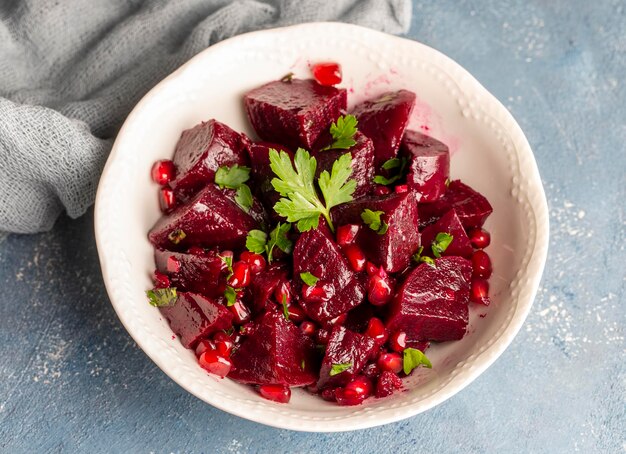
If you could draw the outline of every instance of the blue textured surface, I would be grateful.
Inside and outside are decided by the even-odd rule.
[[[626,452],[626,383],[624,211],[626,192],[626,91],[624,76],[626,69],[626,8],[621,1],[439,1],[416,1],[410,36],[443,51],[468,69],[513,112],[533,145],[549,200],[552,231],[549,257],[541,288],[526,325],[503,356],[468,388],[433,410],[397,424],[345,434],[306,434],[272,429],[228,415],[197,400],[172,382],[138,349],[122,327],[109,304],[100,275],[93,235],[92,212],[78,221],[60,220],[52,232],[36,236],[0,236],[0,452],[86,451],[171,452],[466,452]]]

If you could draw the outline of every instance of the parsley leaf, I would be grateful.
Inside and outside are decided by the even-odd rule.
[[[385,214],[383,211],[373,211],[369,209],[365,209],[361,214],[361,217],[365,224],[380,235],[382,235],[386,233],[388,229],[388,224],[381,220],[381,216]]]
[[[253,199],[251,191],[247,184],[241,184],[237,189],[235,197],[236,202],[245,212],[249,212],[253,204]]]
[[[168,235],[168,238],[172,243],[176,245],[186,238],[186,233],[181,229],[177,229],[173,231]]]
[[[305,150],[300,147],[296,152],[293,165],[288,154],[283,151],[279,152],[274,149],[270,149],[270,165],[277,177],[272,179],[271,183],[274,188],[282,197],[274,206],[274,210],[281,216],[286,217],[288,222],[297,222],[298,229],[302,232],[318,227],[319,216],[323,215],[334,233],[334,229],[330,216],[330,211],[334,206],[353,200],[352,195],[356,187],[356,180],[347,180],[352,172],[352,156],[348,153],[344,154],[334,162],[330,175],[327,170],[322,172],[318,180],[319,186],[324,199],[324,204],[320,199],[315,187],[315,175],[318,161]]]
[[[282,302],[282,306],[284,318],[288,321],[289,321],[289,312],[286,297],[287,296],[283,295]]]
[[[215,183],[219,185],[222,188],[237,189],[250,178],[250,168],[236,164],[230,167],[224,165],[218,169],[215,175]]]
[[[398,171],[392,176],[388,178],[381,175],[376,175],[374,178],[374,182],[378,184],[386,185],[390,185],[401,179],[404,175],[406,166],[408,161],[405,157],[400,158],[393,158],[386,161],[382,166],[383,169],[388,170],[398,169]]]
[[[304,273],[300,273],[300,277],[305,284],[309,286],[313,286],[318,282],[319,278],[313,275],[312,273],[308,272],[302,272]]]
[[[233,269],[232,264],[233,266],[233,257],[231,256],[224,256],[218,255],[218,256],[225,265],[229,273],[227,277],[228,280],[233,274]]]
[[[233,306],[235,303],[237,295],[237,291],[232,287],[227,285],[224,291],[224,297],[226,298],[227,304],[228,307]]]
[[[428,264],[434,268],[436,267],[435,262],[431,257],[421,255],[423,251],[424,247],[422,245],[417,252],[417,253],[413,255],[412,259],[417,262],[427,263]]]
[[[177,295],[176,288],[170,287],[171,288],[154,289],[146,291],[147,296],[151,305],[157,307],[171,306],[175,303],[177,299]]]
[[[328,146],[321,150],[336,149],[348,149],[354,146],[357,142],[353,138],[357,131],[357,127],[358,121],[354,115],[345,115],[338,118],[336,122],[332,123],[330,129],[330,133],[334,141]]]
[[[254,229],[249,231],[246,240],[246,248],[251,252],[258,254],[262,254],[266,252],[267,235],[263,230]]]
[[[339,374],[347,370],[352,367],[352,363],[341,363],[337,364],[332,364],[331,369],[329,372],[329,376],[334,376]]]
[[[406,348],[403,352],[403,370],[406,375],[410,374],[412,370],[422,365],[427,368],[432,368],[432,364],[423,352],[417,349],[411,348]]]
[[[301,361],[301,369],[304,370],[305,370],[305,361],[303,358]]]
[[[441,255],[446,250],[453,240],[453,236],[448,233],[441,232],[436,235],[435,239],[432,243],[431,248],[434,256],[437,258],[441,257]]]

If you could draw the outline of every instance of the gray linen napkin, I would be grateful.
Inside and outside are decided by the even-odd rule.
[[[411,0],[247,0],[235,1],[213,0],[62,0],[9,0],[0,3],[0,230],[23,233],[32,233],[50,229],[63,209],[72,217],[81,216],[93,202],[99,177],[117,130],[132,107],[152,86],[201,50],[221,40],[243,32],[304,22],[337,20],[359,24],[391,33],[407,32],[411,13]]]

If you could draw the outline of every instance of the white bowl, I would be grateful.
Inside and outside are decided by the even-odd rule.
[[[491,365],[510,343],[525,320],[534,299],[546,258],[549,232],[547,204],[534,157],[525,136],[509,112],[463,68],[444,55],[422,44],[356,26],[336,23],[314,23],[240,35],[204,50],[150,91],[135,107],[120,131],[105,168],[98,189],[95,214],[96,237],[103,276],[112,304],[132,338],[165,373],[195,396],[224,411],[271,426],[304,431],[346,431],[391,423],[420,413],[455,395]],[[184,349],[156,308],[149,306],[144,291],[151,286],[150,274],[154,268],[153,250],[145,235],[159,217],[156,187],[149,178],[151,165],[157,158],[170,158],[182,130],[214,117],[237,130],[252,134],[242,107],[242,95],[249,89],[293,71],[297,77],[310,77],[308,63],[328,60],[341,62],[350,104],[386,90],[404,88],[417,92],[418,101],[410,127],[421,129],[449,144],[452,152],[451,177],[460,178],[487,196],[494,210],[485,227],[492,233],[492,244],[488,250],[493,260],[492,305],[487,308],[472,305],[469,332],[463,340],[434,346],[427,352],[434,365],[433,370],[420,370],[405,380],[405,391],[384,399],[370,399],[358,407],[340,407],[296,389],[289,404],[278,404],[263,399],[251,388],[227,379],[216,379],[198,366],[192,351]]]

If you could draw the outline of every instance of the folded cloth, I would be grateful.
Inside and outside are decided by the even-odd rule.
[[[0,2],[0,230],[23,233],[32,233],[50,229],[63,209],[72,217],[81,216],[93,202],[99,177],[117,131],[134,104],[156,83],[204,48],[221,40],[243,32],[311,21],[346,21],[394,33],[407,32],[411,13],[411,0],[247,0],[235,1],[213,0],[38,0]]]

